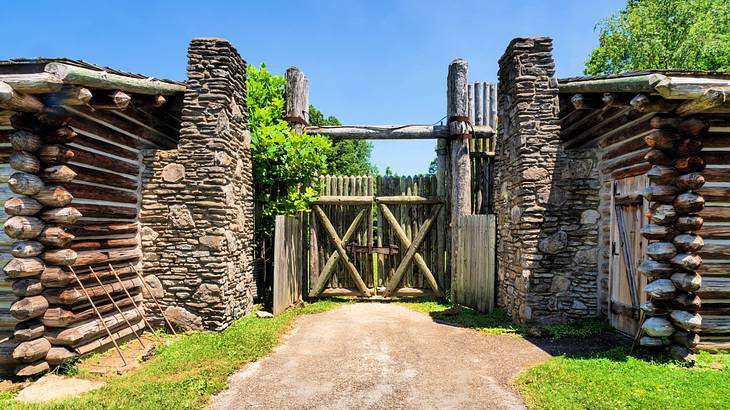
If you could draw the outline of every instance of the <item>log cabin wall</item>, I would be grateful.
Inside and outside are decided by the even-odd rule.
[[[230,43],[219,39],[197,39],[192,41],[188,53],[188,81],[182,111],[183,126],[177,149],[153,151],[146,153],[141,223],[145,273],[156,275],[162,282],[161,301],[168,318],[182,328],[219,330],[226,327],[235,319],[250,311],[253,301],[252,247],[253,227],[252,168],[246,106],[245,63]]]
[[[730,254],[727,227],[730,223],[729,201],[730,171],[726,157],[730,154],[730,108],[725,102],[730,94],[730,77],[705,73],[676,73],[641,73],[612,78],[561,80],[561,137],[567,147],[598,147],[601,173],[599,280],[602,306],[616,328],[633,336],[639,333],[641,346],[668,348],[673,357],[692,360],[695,349],[730,350],[730,311],[728,301]]]
[[[134,269],[140,270],[141,253],[138,218],[141,201],[142,153],[144,149],[174,147],[179,137],[179,109],[174,107],[184,85],[151,81],[113,71],[102,74],[99,68],[68,60],[0,63],[0,85],[10,84],[0,99],[0,136],[3,140],[3,162],[9,163],[14,172],[3,185],[6,235],[14,240],[8,249],[13,258],[4,266],[4,273],[11,281],[15,299],[9,312],[17,322],[8,339],[0,342],[0,371],[21,376],[36,374],[76,356],[111,347],[113,343],[143,330],[142,313],[136,306],[143,304],[142,281]],[[150,95],[155,84],[160,84],[167,97]],[[63,81],[90,83],[89,88],[67,84]],[[78,77],[63,76],[57,69],[68,70]],[[114,89],[127,86],[129,94]]]

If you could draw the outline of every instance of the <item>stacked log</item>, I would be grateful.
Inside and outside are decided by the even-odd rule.
[[[704,207],[705,200],[699,192],[704,183],[702,149],[702,138],[709,125],[700,117],[681,118],[677,115],[667,114],[653,117],[651,121],[652,131],[643,138],[649,150],[645,158],[652,166],[647,175],[651,184],[644,192],[644,197],[650,202],[649,225],[642,228],[642,235],[651,242],[646,251],[648,259],[641,263],[638,270],[648,278],[648,283],[644,290],[649,300],[640,307],[646,318],[641,327],[644,336],[638,340],[641,345],[649,347],[666,347],[675,359],[694,361],[694,350],[700,340],[697,333],[702,325],[702,318],[698,312],[702,299],[696,294],[702,283],[702,278],[697,272],[703,262],[698,253],[704,244],[699,232],[704,221],[698,214]]]
[[[63,164],[66,156],[49,154],[57,151],[64,153],[63,148],[58,149],[57,142],[70,143],[76,135],[68,126],[68,118],[57,112],[44,112],[40,114],[16,114],[11,121],[16,131],[8,137],[14,150],[8,163],[15,171],[7,181],[9,188],[16,195],[5,201],[5,211],[10,217],[4,224],[5,233],[15,241],[11,246],[12,259],[4,266],[5,273],[12,282],[12,289],[17,298],[10,308],[11,313],[19,322],[16,326],[14,337],[18,343],[12,353],[12,358],[20,364],[16,369],[16,375],[28,376],[47,370],[50,366],[45,357],[52,350],[52,340],[48,336],[48,332],[41,320],[51,305],[41,278],[45,271],[55,271],[75,262],[77,252],[67,247],[72,237],[62,233],[67,225],[75,223],[81,215],[78,210],[67,205],[74,199],[62,185],[55,185],[60,181],[69,182],[75,173]]]

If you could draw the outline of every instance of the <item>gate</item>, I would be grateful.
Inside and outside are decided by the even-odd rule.
[[[310,246],[309,297],[352,296],[369,297],[376,296],[442,296],[446,278],[446,240],[444,199],[436,197],[436,176],[404,177],[379,177],[376,182],[370,177],[325,176],[320,179],[322,196],[313,204],[310,220]]]
[[[442,296],[449,292],[454,301],[484,311],[492,310],[494,298],[495,228],[492,213],[494,139],[496,124],[496,88],[481,82],[468,84],[466,61],[457,58],[448,66],[446,123],[397,125],[309,126],[308,80],[295,66],[286,71],[286,119],[295,132],[324,135],[333,140],[354,139],[432,139],[437,141],[437,176],[397,177],[361,177],[325,176],[320,178],[320,198],[313,203],[303,230],[308,264],[301,274],[292,273],[299,264],[275,263],[274,281],[301,280],[301,286],[281,285],[281,301],[299,300],[290,293],[302,288],[302,297],[356,296],[361,297]],[[275,247],[296,246],[296,233],[286,234],[276,240]],[[281,248],[279,255],[296,254]]]

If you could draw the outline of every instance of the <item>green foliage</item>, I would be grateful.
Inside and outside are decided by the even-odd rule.
[[[598,23],[600,44],[591,54],[586,63],[585,73],[590,75],[622,72],[645,69],[672,69],[730,71],[730,3],[726,0],[628,0],[627,6],[606,19]]]
[[[327,160],[332,148],[329,139],[317,135],[297,134],[291,130],[285,120],[284,78],[267,71],[264,64],[259,68],[249,66],[247,84],[247,101],[252,144],[254,195],[259,207],[261,218],[256,228],[256,236],[269,235],[273,228],[273,222],[276,215],[289,215],[308,209],[308,204],[317,197],[317,192],[307,184],[315,175],[327,173]]]
[[[601,334],[613,331],[613,329],[605,318],[588,318],[573,323],[563,324],[554,324],[544,326],[544,329],[548,335],[555,339],[559,339],[565,337],[587,337]]]
[[[434,176],[437,174],[438,168],[438,158],[434,158],[429,165],[428,171],[427,175]]]
[[[384,173],[384,176],[389,177],[397,177],[400,176],[396,173],[394,173],[390,166],[386,166]]]
[[[519,377],[517,381],[520,392],[525,396],[530,408],[543,409],[618,409],[628,408],[646,409],[728,408],[727,386],[730,386],[730,355],[711,355],[704,353],[699,356],[698,365],[693,368],[657,357],[630,356],[627,347],[623,346],[596,354],[567,357],[557,357],[530,369]],[[709,367],[710,362],[715,367],[724,367],[721,371]]]
[[[245,364],[270,354],[281,341],[281,334],[288,329],[294,318],[299,315],[318,313],[340,306],[343,302],[324,300],[298,308],[291,309],[273,318],[261,319],[252,313],[236,321],[224,331],[219,333],[201,332],[187,334],[172,344],[160,347],[157,355],[139,369],[120,376],[112,375],[108,376],[104,387],[76,398],[44,405],[27,406],[10,399],[12,394],[0,393],[0,409],[25,409],[29,408],[50,409],[195,409],[204,408],[212,395],[226,388],[229,376]]]
[[[370,142],[363,140],[342,140],[333,142],[331,155],[329,155],[328,172],[333,175],[343,175],[347,176],[358,175],[370,175],[377,174],[377,167],[371,164],[371,155],[373,146]],[[331,116],[326,117],[315,107],[310,104],[309,111],[309,121],[312,126],[329,126],[342,125],[337,117]]]

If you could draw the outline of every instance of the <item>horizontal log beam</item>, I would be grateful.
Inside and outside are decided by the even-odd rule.
[[[101,89],[112,90],[120,90],[128,92],[150,95],[171,95],[184,92],[186,89],[185,85],[166,82],[148,78],[136,78],[71,65],[57,62],[53,62],[46,65],[44,71],[57,77],[65,84],[72,84]]]
[[[449,131],[448,126],[442,125],[346,125],[342,126],[332,126],[310,127],[305,128],[305,132],[309,134],[317,134],[322,135],[334,140],[358,139],[377,140],[422,139],[449,138]],[[494,130],[489,126],[473,126],[474,138],[489,138],[495,134]]]
[[[11,86],[4,82],[0,82],[0,108],[2,108],[13,111],[28,112],[39,112],[43,111],[45,107],[42,102],[32,95],[18,92],[14,90]]]
[[[122,283],[114,282],[85,288],[92,300],[99,298],[107,298],[107,293],[114,294],[124,292],[125,289],[129,290],[139,288],[143,285],[139,278],[131,278],[133,279],[122,280]],[[88,300],[86,294],[82,290],[74,288],[69,288],[60,290],[46,290],[45,297],[50,303],[57,304],[71,305]]]
[[[445,203],[445,199],[438,197],[431,197],[411,196],[405,195],[403,196],[384,196],[375,198],[378,204],[394,205],[407,204],[417,205],[424,204],[436,204]]]
[[[373,197],[367,196],[321,196],[313,203],[320,205],[365,205],[373,203]]]
[[[61,90],[63,83],[61,79],[50,73],[42,72],[44,73],[14,74],[0,74],[0,81],[6,83],[18,92],[32,94],[41,94],[57,92]]]
[[[620,92],[654,92],[653,84],[659,82],[664,76],[652,74],[650,75],[643,75],[627,77],[612,78],[592,80],[561,82],[558,83],[558,88],[560,93],[587,93]]]
[[[116,312],[102,317],[104,319],[98,319],[87,322],[71,328],[51,328],[46,332],[45,337],[54,345],[72,346],[93,340],[106,333],[105,325],[111,330],[116,330],[125,325],[126,323],[125,319],[132,323],[136,323],[142,318],[137,310],[133,308],[121,313]]]
[[[117,341],[123,340],[129,337],[143,329],[145,325],[144,321],[135,322],[131,327],[125,327],[116,332],[112,332],[112,337],[106,336],[81,345],[75,346],[74,349],[79,355],[83,355],[97,351],[100,351],[112,345],[112,340]]]

